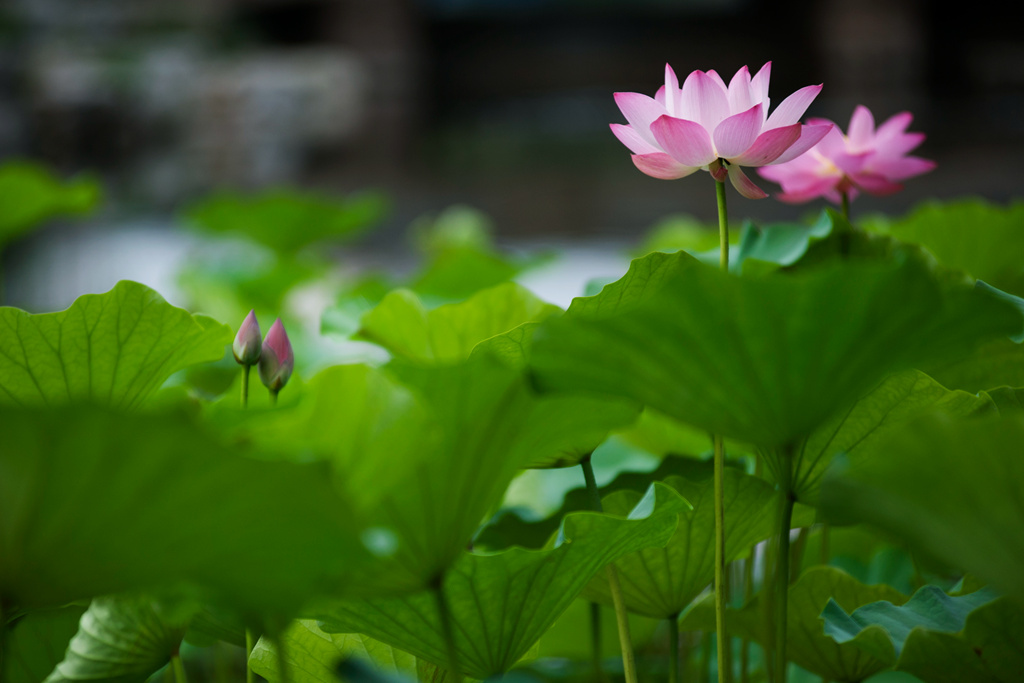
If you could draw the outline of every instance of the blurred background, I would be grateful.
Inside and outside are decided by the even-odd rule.
[[[991,2],[980,12],[922,0],[808,1],[712,0],[5,0],[0,6],[0,157],[40,160],[64,179],[89,172],[100,179],[105,197],[85,239],[57,223],[12,245],[4,254],[5,302],[35,308],[66,305],[73,290],[95,287],[89,279],[60,288],[53,281],[90,267],[90,255],[120,264],[117,275],[160,285],[160,275],[187,247],[166,230],[190,204],[221,188],[250,191],[283,186],[309,188],[340,196],[369,189],[386,192],[390,205],[375,231],[362,240],[363,258],[379,260],[405,243],[406,228],[416,217],[461,202],[490,215],[499,241],[611,245],[630,242],[668,214],[687,214],[709,222],[716,216],[710,177],[699,175],[681,182],[655,181],[637,171],[607,125],[624,121],[611,98],[614,91],[655,93],[667,60],[680,74],[713,67],[728,78],[738,67],[773,61],[771,90],[775,103],[804,84],[826,85],[807,114],[832,118],[845,128],[855,104],[867,104],[879,122],[904,109],[916,115],[911,128],[929,135],[916,154],[939,161],[938,170],[908,183],[906,192],[884,199],[860,197],[854,211],[901,213],[922,199],[979,196],[1003,202],[1019,193],[1024,167],[1024,47],[1018,24]],[[732,192],[732,215],[763,221],[794,219],[820,209],[821,203],[788,207],[773,200],[745,201]]]

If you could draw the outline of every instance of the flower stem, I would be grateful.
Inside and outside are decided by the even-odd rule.
[[[679,614],[674,614],[668,618],[669,628],[669,672],[668,679],[669,683],[679,683],[680,679],[680,649],[681,647],[679,629]]]
[[[626,683],[638,683],[627,612],[615,564],[608,564],[607,569],[607,577],[615,611]],[[589,455],[581,460],[580,464],[583,471],[592,510],[599,512],[603,511],[600,495],[594,474],[590,456]]]
[[[775,646],[776,646],[774,683],[785,683],[787,666],[787,631],[788,609],[788,592],[790,581],[790,530],[795,499],[787,475],[780,487],[780,505],[778,519],[778,543],[775,578]],[[788,469],[791,465],[788,456],[785,465]]]
[[[843,218],[849,221],[849,197],[848,192],[844,191],[840,193],[841,195],[841,211]]]
[[[604,681],[605,678],[602,665],[601,646],[601,606],[595,602],[589,602],[590,614],[592,661],[594,671],[595,681]]]
[[[729,234],[725,187],[724,182],[716,181],[716,188],[717,202],[719,221],[720,247],[720,268],[725,271],[728,271],[729,265]]]
[[[718,672],[718,683],[729,683],[730,663],[727,656],[728,644],[726,631],[725,544],[724,477],[724,443],[721,435],[713,435],[714,451],[715,538],[715,579],[714,588],[715,594]],[[720,250],[720,267],[722,271],[729,272],[729,238],[725,188],[724,183],[716,180],[716,191],[719,222]]]
[[[277,405],[279,390],[269,389],[270,397],[270,402],[273,407]]]
[[[249,388],[249,377],[251,366],[243,363],[242,368],[241,402],[243,408],[247,407]]]
[[[446,650],[447,668],[452,680],[457,681],[461,680],[461,676],[458,653],[455,640],[454,627],[450,610],[443,588],[443,577],[439,577],[434,583],[433,588],[442,629],[442,634],[445,640]]]
[[[254,635],[251,629],[247,628],[245,630],[245,647],[246,657],[245,661],[246,669],[246,683],[254,683],[255,679],[254,673],[249,665],[249,660],[251,657],[255,642]]]
[[[187,683],[187,678],[185,670],[178,651],[175,651],[171,658],[171,667],[175,683]]]

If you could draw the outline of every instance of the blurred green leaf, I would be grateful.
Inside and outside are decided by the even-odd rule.
[[[641,549],[616,561],[626,606],[630,611],[654,618],[665,619],[678,615],[713,581],[715,550],[715,512],[713,479],[692,482],[679,477],[670,477],[665,482],[692,504],[692,510],[681,513],[678,527],[666,546]],[[730,468],[724,472],[723,483],[725,508],[726,562],[731,561],[747,554],[753,544],[768,538],[773,532],[775,513],[778,504],[774,488],[765,481]],[[641,496],[633,491],[618,491],[603,500],[605,511],[611,514],[627,514]],[[597,574],[582,593],[586,599],[609,606],[613,604],[606,577]],[[799,505],[793,519],[793,527],[808,526],[814,522],[814,511]]]
[[[591,513],[577,513],[566,518],[560,544],[552,550],[536,551],[513,549],[494,555],[462,554],[458,562],[444,575],[443,589],[451,611],[460,665],[467,676],[480,679],[503,673],[521,659],[578,594],[589,579],[610,561],[643,547],[665,543],[675,528],[678,513],[689,506],[672,489],[656,483],[628,519]],[[421,592],[401,598],[332,604],[321,616],[321,628],[328,632],[361,632],[441,666],[447,659],[436,599],[432,592]]]
[[[1024,499],[1024,460],[1021,447],[1024,442],[1024,418],[959,420],[938,414],[915,420],[896,430],[868,453],[841,461],[827,474],[822,490],[822,512],[837,523],[863,521],[900,536],[915,547],[985,579],[1019,600],[1024,600],[1024,522],[1020,501]]]
[[[287,612],[356,569],[366,557],[346,501],[334,491],[321,467],[255,460],[237,455],[181,418],[171,416],[127,415],[81,407],[39,412],[0,409],[0,431],[6,444],[0,452],[0,589],[6,600],[26,607],[56,605],[94,596],[189,581],[219,591],[231,605]]]
[[[187,615],[156,600],[135,597],[112,596],[94,599],[81,618],[79,629],[70,642],[64,657],[44,683],[66,683],[101,680],[110,683],[142,683],[170,661],[171,656],[178,652],[187,625]]]
[[[785,223],[770,224],[761,228],[749,222],[743,226],[741,243],[730,261],[730,271],[739,272],[743,270],[747,261],[758,261],[780,267],[791,266],[802,258],[812,244],[832,234],[834,230],[850,230],[849,226],[843,218],[831,210],[825,209],[813,224]],[[765,266],[757,266],[763,271]]]
[[[464,302],[446,305],[429,311],[412,291],[401,289],[389,293],[378,306],[364,316],[357,338],[379,344],[396,356],[423,362],[449,362],[467,359],[477,343],[508,331],[523,323],[540,321],[561,311],[558,307],[541,301],[525,288],[515,283],[505,283],[478,292]]]
[[[892,588],[884,585],[869,586],[861,584],[841,570],[819,565],[808,570],[789,588],[788,601],[787,654],[790,661],[819,676],[841,683],[857,683],[890,667],[889,663],[872,655],[854,643],[841,644],[824,634],[819,616],[830,600],[849,612],[869,603],[885,600],[901,605],[907,599]],[[728,610],[726,623],[731,635],[753,640],[765,647],[770,646],[772,632],[764,620],[763,596],[760,595],[740,610]],[[713,595],[694,606],[683,618],[680,624],[681,630],[696,630],[715,631],[715,617]]]
[[[42,166],[31,162],[15,161],[0,165],[0,248],[13,239],[52,218],[59,216],[83,215],[91,212],[101,200],[102,192],[99,182],[86,175],[65,183]]]
[[[292,253],[312,243],[330,239],[349,240],[381,221],[388,212],[389,202],[382,193],[368,192],[341,199],[309,192],[280,189],[250,196],[233,193],[215,194],[188,208],[184,216],[187,224],[194,228],[213,233],[242,235],[280,252]]]
[[[41,683],[61,660],[70,640],[78,630],[79,620],[87,608],[83,605],[70,605],[62,607],[31,610],[8,623],[4,633],[3,654],[0,672],[0,679],[7,683]]]
[[[138,283],[122,280],[107,294],[80,296],[69,309],[57,313],[32,314],[10,307],[0,308],[0,323],[6,330],[0,341],[0,404],[28,406],[90,401],[124,409],[136,408],[173,373],[187,366],[220,359],[232,337],[230,328],[202,315],[192,315],[167,303],[158,293]]]
[[[1012,387],[1003,386],[983,392],[979,395],[985,396],[986,395],[991,399],[1001,416],[1008,417],[1016,415],[1024,415],[1024,387],[1010,388]]]
[[[984,338],[1009,333],[1020,321],[1012,307],[972,290],[942,290],[922,266],[912,263],[842,264],[797,275],[775,274],[758,278],[739,278],[705,266],[690,266],[675,272],[652,296],[629,296],[636,306],[622,314],[616,310],[627,297],[613,284],[591,299],[577,299],[564,316],[543,322],[535,335],[530,366],[541,388],[601,392],[631,398],[680,420],[724,436],[768,446],[790,443],[808,435],[836,412],[850,404],[889,371],[934,357],[958,354]],[[639,261],[666,256],[656,253]],[[641,271],[636,261],[629,272]]]
[[[1018,344],[1007,338],[984,342],[968,353],[922,365],[921,369],[947,388],[973,392],[977,392],[1005,385],[1014,386],[1024,386],[1024,344]]]
[[[689,252],[702,252],[717,248],[719,244],[719,235],[716,225],[702,223],[689,215],[675,215],[666,217],[650,228],[641,244],[634,252],[638,258],[653,252],[673,253],[682,250]],[[730,236],[733,241],[737,241],[737,235],[734,231]]]

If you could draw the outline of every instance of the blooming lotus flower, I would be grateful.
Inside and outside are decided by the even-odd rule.
[[[611,124],[611,129],[618,139],[632,151],[634,164],[645,174],[659,179],[674,179],[689,175],[699,169],[709,171],[721,183],[727,175],[740,194],[753,200],[768,196],[744,174],[741,168],[784,163],[801,155],[824,137],[833,124],[801,125],[799,120],[821,89],[821,85],[804,87],[788,97],[769,115],[768,89],[771,63],[767,62],[753,78],[745,65],[738,71],[727,85],[715,71],[692,71],[680,89],[675,72],[666,63],[665,84],[653,98],[637,93],[615,93],[615,100],[630,125]]]
[[[294,358],[292,348],[283,325],[278,317],[263,341],[262,352],[259,361],[259,372],[260,378],[264,385],[273,392],[277,392],[286,385],[292,373],[294,365]]]
[[[250,366],[257,363],[261,355],[262,337],[258,322],[252,309],[244,320],[237,333],[231,348],[235,359],[239,364]]]
[[[906,155],[926,138],[923,133],[905,133],[912,120],[910,112],[897,113],[875,129],[873,115],[865,106],[858,106],[852,114],[847,136],[836,125],[808,153],[789,162],[760,170],[760,175],[781,185],[784,192],[777,197],[784,202],[801,203],[822,196],[839,205],[845,193],[850,200],[861,191],[880,196],[891,194],[902,189],[900,181],[932,170],[937,165],[933,161]],[[816,119],[822,124],[832,123],[823,119]]]

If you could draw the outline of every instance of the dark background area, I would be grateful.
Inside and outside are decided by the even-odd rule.
[[[108,188],[107,217],[169,215],[212,189],[299,185],[343,194],[368,187],[384,188],[395,198],[395,211],[377,240],[390,242],[414,216],[459,201],[492,214],[503,237],[629,236],[669,213],[684,212],[711,221],[715,210],[710,178],[702,174],[673,183],[640,175],[607,126],[624,120],[611,98],[614,91],[655,93],[667,60],[681,76],[695,69],[717,69],[727,79],[744,63],[754,70],[772,59],[771,94],[775,103],[805,84],[826,86],[807,114],[832,118],[845,128],[855,104],[866,104],[880,121],[904,109],[916,115],[911,129],[929,134],[918,154],[939,161],[939,167],[893,198],[859,198],[855,210],[901,212],[921,199],[979,195],[1003,202],[1019,194],[1024,171],[1024,48],[1015,14],[997,4],[939,3],[909,0],[770,2],[754,0],[87,0],[6,0],[0,7],[0,156],[41,159],[63,174],[97,170]],[[741,200],[734,194],[734,215],[766,220],[794,218],[818,207]]]

